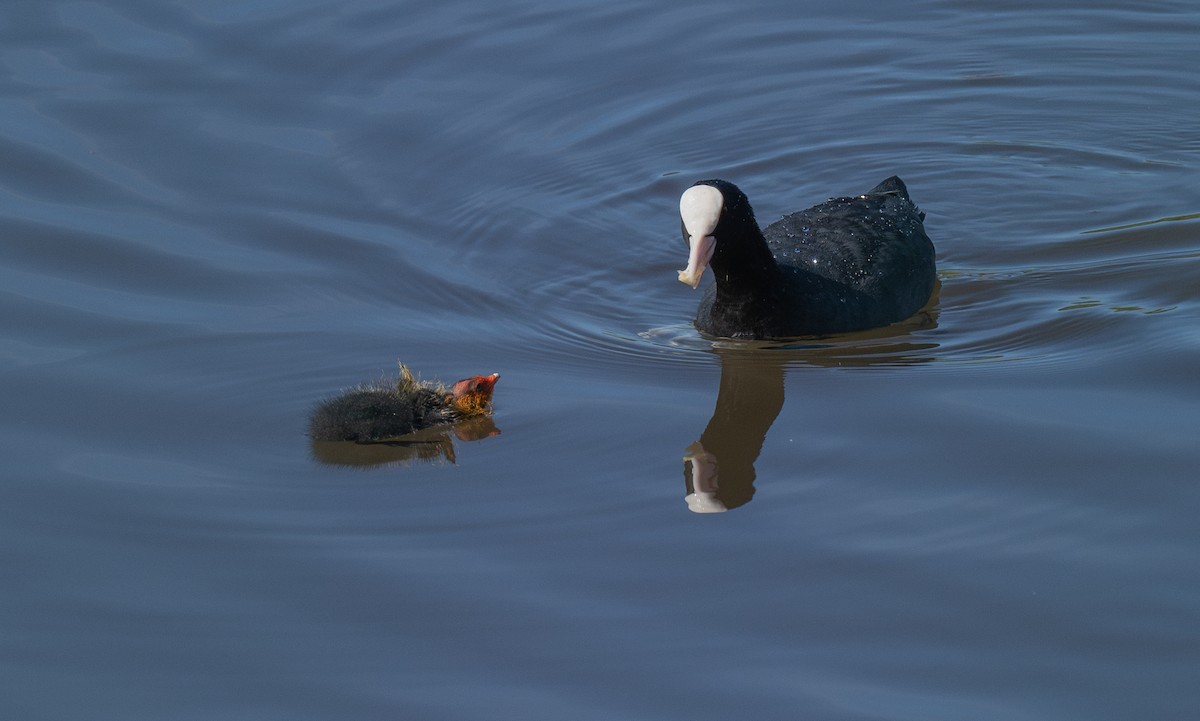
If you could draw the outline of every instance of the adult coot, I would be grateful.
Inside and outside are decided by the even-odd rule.
[[[430,426],[456,422],[471,417],[490,414],[492,393],[500,374],[477,376],[458,381],[449,388],[437,383],[417,380],[405,365],[400,364],[400,377],[393,383],[363,385],[320,403],[314,411],[309,423],[309,435],[316,440],[365,442],[406,435]]]
[[[929,301],[936,282],[934,248],[923,227],[924,213],[910,200],[905,183],[893,175],[862,196],[831,199],[809,209],[793,213],[760,230],[746,195],[732,183],[717,179],[700,181],[683,193],[680,202],[683,239],[691,246],[687,268],[679,273],[679,280],[696,288],[706,267],[711,266],[715,280],[700,302],[695,324],[701,332],[718,337],[765,339],[842,333],[887,325],[913,315]]]

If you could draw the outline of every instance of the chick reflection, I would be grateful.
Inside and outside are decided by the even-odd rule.
[[[368,467],[398,464],[407,464],[418,461],[435,463],[444,462],[455,463],[455,441],[470,442],[501,434],[492,417],[478,417],[450,426],[438,426],[424,429],[402,437],[373,441],[336,441],[312,440],[310,447],[313,458],[321,463],[352,467]]]
[[[714,412],[700,439],[687,448],[684,471],[687,494],[686,501],[690,510],[699,513],[721,512],[748,503],[754,495],[755,462],[760,452],[767,432],[778,415],[784,402],[784,354],[767,351],[716,349],[721,361],[721,379]]]

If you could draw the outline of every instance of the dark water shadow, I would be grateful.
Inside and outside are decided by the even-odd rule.
[[[637,334],[648,348],[711,352],[752,350],[772,351],[787,355],[786,364],[795,366],[852,367],[910,366],[923,363],[946,362],[945,349],[940,341],[917,337],[939,329],[941,283],[940,279],[928,304],[914,315],[902,321],[883,327],[832,336],[810,337],[781,340],[751,341],[716,338],[698,333],[691,323],[648,329]]]
[[[748,342],[717,340],[713,342],[714,351],[729,348],[759,348],[788,354],[788,364],[828,367],[908,366],[937,361],[936,351],[941,344],[931,340],[917,340],[912,334],[936,330],[939,324],[941,283],[939,279],[929,300],[923,308],[909,318],[887,326],[834,336],[803,338],[793,340]]]
[[[408,465],[415,462],[442,463],[456,463],[455,441],[464,442],[475,441],[501,434],[492,417],[478,417],[453,425],[443,425],[424,429],[402,437],[368,442],[310,440],[310,451],[313,459],[321,463],[346,467],[366,468],[389,465]]]

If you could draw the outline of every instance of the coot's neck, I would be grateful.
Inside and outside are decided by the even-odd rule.
[[[719,235],[710,265],[716,282],[716,294],[718,303],[754,304],[767,301],[781,284],[781,273],[761,231],[751,215],[747,222],[743,222]]]

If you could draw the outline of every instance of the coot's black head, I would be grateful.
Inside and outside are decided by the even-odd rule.
[[[699,181],[682,194],[680,201],[681,228],[684,241],[689,245],[689,256],[687,268],[679,272],[679,280],[696,289],[705,270],[714,257],[739,252],[738,248],[745,242],[762,242],[760,232],[748,199],[736,185],[723,180],[712,179]]]

